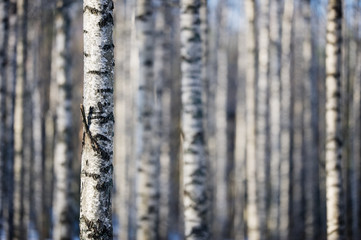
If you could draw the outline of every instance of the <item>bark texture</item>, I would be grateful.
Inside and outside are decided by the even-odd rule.
[[[58,0],[56,4],[55,29],[54,64],[53,66],[56,73],[57,93],[56,116],[56,141],[55,145],[54,162],[55,186],[54,191],[54,228],[53,239],[60,240],[72,239],[73,212],[71,205],[72,196],[71,195],[71,184],[72,180],[71,171],[71,162],[73,158],[72,139],[72,117],[71,106],[72,96],[71,98],[72,83],[70,73],[70,21],[69,10],[71,1],[67,0]]]
[[[137,39],[139,58],[139,73],[138,77],[139,81],[138,98],[138,124],[137,129],[139,142],[137,152],[138,156],[137,169],[137,233],[137,240],[148,240],[157,239],[158,235],[159,199],[159,159],[155,150],[157,140],[151,140],[155,137],[155,110],[154,91],[155,87],[154,80],[154,35],[155,25],[153,12],[154,8],[153,4],[151,0],[138,0],[136,8],[136,23]]]
[[[270,209],[268,221],[267,221],[270,233],[270,237],[274,240],[279,238],[280,207],[279,209],[280,185],[280,129],[281,127],[280,122],[281,100],[280,96],[281,88],[280,76],[281,62],[281,50],[282,10],[283,8],[281,0],[271,1],[270,6],[270,54],[269,58],[270,64],[270,137],[271,146],[270,165],[271,198]]]
[[[291,164],[291,151],[292,147],[291,132],[291,62],[292,29],[293,27],[294,5],[294,0],[284,1],[284,11],[282,23],[282,55],[281,59],[282,63],[281,72],[281,125],[281,136],[280,142],[281,146],[280,159],[281,163],[280,168],[280,239],[284,240],[289,239],[290,227],[290,194],[291,174],[290,170]]]
[[[17,3],[18,34],[17,47],[17,56],[16,60],[17,64],[16,75],[16,90],[14,124],[14,146],[15,150],[14,163],[14,239],[22,239],[26,231],[24,220],[23,218],[24,214],[24,204],[23,206],[24,190],[23,186],[24,178],[24,143],[23,139],[25,138],[24,129],[24,101],[26,78],[26,65],[27,53],[26,49],[27,39],[27,12],[28,0],[18,0]]]
[[[202,42],[200,28],[200,20],[199,11],[201,3],[199,0],[181,0],[181,9],[180,24],[181,30],[180,34],[181,42],[181,66],[182,76],[181,83],[182,111],[181,115],[183,136],[183,195],[185,234],[185,239],[209,239],[209,235],[207,223],[208,200],[206,192],[207,188],[206,181],[207,173],[205,153],[204,132],[202,123],[203,119],[202,110],[202,84],[201,80],[202,58]]]
[[[258,69],[258,57],[257,50],[258,46],[257,35],[257,5],[255,0],[247,0],[245,3],[245,7],[248,23],[248,29],[247,34],[249,39],[247,42],[247,60],[246,87],[246,106],[247,142],[246,152],[247,172],[247,192],[248,196],[247,201],[247,229],[249,238],[255,240],[259,240],[260,238],[258,213],[257,202],[257,173],[256,150],[256,126],[255,122],[256,118],[256,88]]]
[[[113,88],[114,60],[113,51],[114,47],[112,39],[113,27],[113,0],[86,0],[83,2],[84,32],[84,98],[82,107],[83,123],[84,127],[81,178],[80,217],[80,239],[112,239],[112,217],[111,210],[112,175],[113,169],[112,163],[113,153],[113,126],[114,122],[113,109]]]
[[[331,240],[345,239],[345,227],[343,215],[343,206],[342,177],[341,163],[342,153],[341,120],[341,53],[341,46],[342,38],[341,34],[342,24],[342,0],[330,0],[328,4],[327,17],[326,50],[326,113],[325,117],[326,123],[326,138],[325,151],[326,173],[326,193],[327,215],[327,238]]]

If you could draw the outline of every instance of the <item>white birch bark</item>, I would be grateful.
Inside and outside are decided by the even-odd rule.
[[[72,121],[73,121],[71,109],[72,98],[71,94],[72,88],[72,83],[70,73],[70,22],[69,9],[71,6],[71,1],[67,0],[58,0],[56,4],[55,24],[54,59],[53,67],[56,74],[55,78],[57,85],[56,123],[56,134],[54,160],[54,173],[55,177],[54,198],[54,231],[53,236],[54,240],[72,239],[73,233],[72,229],[73,221],[73,214],[71,204],[71,184],[72,180],[71,167],[71,162],[73,158],[72,139]]]
[[[24,195],[24,190],[23,186],[24,178],[24,169],[23,165],[24,149],[24,106],[24,95],[26,80],[26,49],[27,35],[26,30],[27,26],[26,22],[27,4],[28,0],[17,0],[18,33],[17,48],[17,56],[16,61],[17,63],[16,76],[17,74],[16,85],[15,111],[14,116],[14,147],[15,151],[14,162],[14,239],[23,239],[25,232],[25,225],[23,217],[24,209],[23,201]]]
[[[345,235],[345,229],[343,215],[343,206],[342,177],[341,163],[342,153],[341,122],[341,81],[340,77],[341,63],[341,45],[342,39],[341,35],[342,7],[342,0],[330,0],[328,4],[327,17],[326,52],[326,116],[325,114],[326,126],[325,160],[326,164],[326,193],[327,215],[327,239],[331,240],[344,239]]]
[[[181,116],[183,136],[183,164],[182,168],[183,178],[183,197],[184,213],[185,239],[209,239],[209,235],[207,223],[208,200],[206,191],[207,187],[206,182],[207,174],[205,154],[202,107],[202,84],[201,79],[202,57],[202,42],[200,28],[200,20],[199,11],[201,2],[198,0],[181,0],[181,7],[180,25],[181,29],[180,35],[181,43],[181,73],[182,71],[181,85],[182,109]]]
[[[267,146],[268,110],[268,89],[269,83],[268,81],[269,65],[269,0],[264,0],[260,3],[259,28],[259,34],[258,39],[259,43],[258,56],[259,71],[257,83],[257,96],[256,139],[256,143],[257,149],[256,153],[257,169],[257,190],[258,204],[259,230],[261,235],[261,239],[265,239],[267,228],[266,224],[267,208],[267,173],[266,175],[268,158],[267,153]]]
[[[138,150],[137,175],[137,190],[136,196],[137,200],[137,234],[136,238],[139,240],[153,239],[157,239],[158,235],[158,227],[159,207],[158,203],[159,199],[159,159],[156,154],[155,149],[156,144],[153,140],[155,131],[154,86],[154,33],[155,27],[153,11],[153,4],[151,0],[138,0],[136,8],[136,23],[137,39],[139,58],[139,86],[137,103],[138,107],[138,124],[137,128],[139,141],[137,143]]]
[[[248,38],[247,45],[247,51],[248,53],[247,58],[246,89],[246,106],[247,142],[246,153],[247,175],[247,192],[248,196],[247,201],[247,226],[248,238],[254,240],[258,240],[261,238],[259,224],[257,202],[257,178],[256,145],[256,88],[258,69],[258,59],[257,50],[258,46],[257,35],[257,3],[253,0],[247,0],[245,3],[245,7],[248,23],[248,27],[247,34]]]
[[[281,72],[281,137],[280,142],[281,146],[280,159],[280,225],[280,239],[283,240],[289,239],[290,227],[290,218],[289,214],[290,210],[290,175],[291,153],[291,121],[290,123],[291,115],[291,49],[294,8],[294,0],[284,1],[284,12],[282,22],[282,38],[281,42],[282,46],[281,65],[282,63]]]
[[[6,148],[7,136],[5,135],[6,117],[6,101],[7,83],[7,79],[6,68],[8,59],[7,58],[8,35],[9,21],[9,14],[8,10],[9,0],[1,0],[0,3],[0,66],[0,127],[0,238],[3,233],[4,229],[3,227],[4,223],[4,207],[5,193],[4,188],[6,184],[5,181],[8,180],[4,178],[6,166],[6,153],[5,155]]]
[[[245,239],[246,217],[245,219],[246,207],[246,201],[247,187],[246,182],[247,178],[246,175],[247,171],[246,156],[247,136],[246,113],[246,77],[247,57],[246,47],[243,43],[249,38],[246,36],[245,21],[246,16],[242,11],[240,21],[240,25],[238,37],[238,52],[237,91],[236,114],[235,153],[234,152],[235,158],[235,183],[234,216],[234,239],[241,240]]]
[[[278,0],[276,1],[271,1],[270,6],[270,57],[269,55],[270,68],[270,134],[271,149],[270,162],[270,167],[271,197],[270,210],[267,222],[270,233],[270,237],[273,239],[279,239],[279,234],[280,211],[279,207],[280,187],[280,127],[281,129],[280,120],[281,100],[280,96],[281,86],[280,78],[281,60],[281,50],[282,10],[283,0]]]
[[[114,47],[112,39],[113,25],[113,0],[86,0],[83,2],[84,32],[84,98],[82,110],[84,127],[82,161],[81,177],[80,218],[80,239],[112,239],[112,218],[111,209],[112,175],[113,169],[112,163],[113,153],[113,125],[114,121],[113,110],[113,88],[114,62],[113,51]]]
[[[129,206],[128,201],[130,188],[127,173],[129,169],[128,164],[129,159],[127,156],[130,150],[129,146],[130,142],[126,126],[127,121],[130,121],[129,113],[126,113],[127,109],[131,106],[127,101],[127,97],[130,91],[131,87],[129,76],[129,70],[130,36],[130,32],[129,32],[131,20],[127,15],[128,5],[125,1],[115,1],[115,11],[117,12],[115,26],[115,39],[122,43],[119,47],[115,49],[115,81],[114,85],[115,91],[115,97],[114,114],[115,118],[114,129],[114,146],[118,146],[114,150],[114,172],[119,173],[114,175],[115,189],[114,203],[113,205],[118,221],[118,226],[114,226],[114,238],[119,239],[128,239],[128,220]]]

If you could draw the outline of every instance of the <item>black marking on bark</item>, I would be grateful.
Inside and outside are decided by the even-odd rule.
[[[192,144],[200,144],[204,143],[204,137],[203,132],[198,132],[194,137],[191,143]]]
[[[101,13],[103,13],[103,11],[89,6],[85,6],[83,10],[83,13],[87,11],[88,10],[91,14],[95,14],[97,15]]]
[[[144,61],[143,65],[147,67],[152,67],[153,65],[153,61],[148,59],[149,60]]]
[[[106,45],[102,46],[102,49],[106,51],[114,48],[114,44],[104,44]]]
[[[195,63],[201,61],[202,58],[200,57],[195,57],[191,58],[193,57],[188,58],[184,56],[182,56],[182,60],[187,62],[191,64],[191,63]]]
[[[148,11],[140,15],[136,16],[136,20],[143,21],[143,22],[148,20],[148,17],[151,17],[153,13],[151,12],[153,11]]]
[[[95,180],[100,179],[100,175],[95,173],[91,173],[84,171],[82,171],[82,173],[84,176],[93,178]]]
[[[82,32],[87,34],[89,32],[86,30],[82,30],[84,31]]]
[[[94,138],[95,139],[99,141],[99,140],[109,142],[111,142],[111,140],[107,137],[105,135],[99,134],[97,134],[93,136]]]
[[[98,22],[98,26],[102,28],[103,27],[109,24],[109,23],[112,24],[113,24],[113,18],[111,13],[106,14],[104,17],[101,18],[101,19],[99,23]]]
[[[91,116],[92,107],[89,108],[88,122],[86,119],[84,107],[81,103],[80,110],[81,108],[82,119],[85,130],[86,133],[90,140],[92,149],[100,155],[104,160],[108,161],[112,158],[111,157],[106,151],[101,148],[98,142],[94,138],[91,133],[88,125],[91,119],[92,119]],[[113,118],[114,120],[114,117]]]
[[[91,74],[92,74],[100,76],[102,75],[106,75],[109,74],[109,71],[103,71],[91,70],[86,73]]]
[[[97,89],[97,93],[113,93],[113,88],[105,88],[103,89]]]
[[[107,181],[103,182],[98,182],[95,187],[98,191],[105,191],[109,189],[112,185],[112,181]]]
[[[195,1],[195,3],[193,4],[187,5],[183,12],[186,13],[195,14],[199,13],[199,9],[201,5],[200,1]]]
[[[87,229],[84,231],[88,234],[85,235],[90,239],[100,239],[98,240],[105,239],[112,239],[112,229],[111,225],[109,225],[107,226],[103,221],[99,219],[95,220],[90,220],[83,215],[82,215],[79,221],[85,223]]]
[[[337,136],[326,139],[326,143],[329,143],[335,141],[337,145],[337,146],[342,147],[343,143],[340,137],[335,137]]]
[[[87,57],[91,56],[89,55],[91,54],[89,54],[85,52],[84,51],[84,56]]]

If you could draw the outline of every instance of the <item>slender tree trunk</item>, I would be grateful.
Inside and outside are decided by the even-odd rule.
[[[280,143],[281,145],[280,160],[280,227],[280,239],[282,240],[289,239],[290,229],[290,197],[291,191],[290,187],[291,181],[291,151],[292,147],[291,132],[291,62],[291,51],[293,28],[294,4],[293,0],[285,1],[283,18],[282,23],[282,53],[281,61],[282,65],[281,70],[281,135]]]
[[[247,126],[247,143],[246,151],[247,173],[247,192],[248,196],[247,201],[247,216],[248,238],[254,240],[259,240],[261,236],[259,225],[257,202],[257,174],[256,151],[256,126],[255,122],[256,118],[256,89],[258,69],[258,59],[257,50],[258,46],[257,35],[257,5],[255,0],[248,0],[245,2],[245,6],[248,22],[248,33],[247,50],[248,54],[247,58],[248,60],[246,78],[246,114],[247,118],[246,122]]]
[[[112,14],[114,5],[112,0],[85,0],[83,4],[84,20],[84,98],[82,110],[84,128],[81,179],[80,218],[80,239],[112,239],[112,220],[111,207],[113,142],[113,125],[114,121],[113,110],[113,80],[114,62],[113,51],[114,47],[112,39],[113,25],[113,19]]]
[[[351,180],[352,202],[352,239],[356,240],[360,238],[360,205],[359,207],[360,199],[360,173],[361,165],[360,167],[361,151],[361,127],[360,123],[361,113],[361,68],[360,64],[361,62],[361,49],[360,40],[358,40],[356,69],[353,87],[353,101],[351,121],[352,121],[351,138],[352,142],[351,161],[351,167],[352,171]]]
[[[22,239],[26,233],[26,228],[24,220],[24,205],[23,201],[24,197],[24,190],[23,186],[24,180],[24,136],[25,138],[24,129],[24,101],[26,78],[26,65],[27,53],[26,49],[27,39],[27,12],[28,0],[17,0],[17,7],[18,29],[17,52],[17,71],[15,107],[14,124],[14,146],[15,150],[14,165],[14,239]]]
[[[340,77],[341,63],[341,45],[342,39],[341,35],[342,7],[342,0],[330,0],[328,4],[326,47],[326,116],[326,142],[325,146],[326,156],[326,190],[327,212],[327,237],[329,240],[344,239],[345,235],[345,229],[343,215],[343,203],[342,180],[341,159],[342,149],[341,126],[341,81]]]
[[[185,239],[209,239],[209,235],[207,223],[207,217],[208,205],[206,180],[207,174],[205,152],[204,134],[202,120],[203,122],[202,107],[202,86],[201,77],[202,55],[202,42],[200,28],[200,19],[199,14],[200,4],[200,0],[181,0],[181,15],[180,22],[181,30],[180,37],[182,46],[181,51],[181,63],[182,77],[181,81],[182,107],[183,155],[183,187],[184,195],[183,199],[184,209]]]
[[[56,73],[57,90],[56,121],[56,135],[54,167],[55,182],[54,193],[54,231],[53,236],[54,240],[72,239],[73,233],[72,229],[73,225],[73,214],[71,200],[71,184],[72,180],[71,167],[71,160],[73,159],[72,138],[72,121],[73,121],[71,109],[72,95],[71,96],[72,84],[70,73],[70,24],[71,20],[69,14],[69,10],[71,6],[71,1],[67,0],[57,0],[55,20],[55,44],[54,48],[55,54],[55,61],[53,66]]]
[[[7,93],[6,98],[7,105],[6,128],[5,132],[8,138],[7,144],[6,157],[6,169],[5,167],[6,175],[3,175],[6,179],[5,191],[6,197],[4,200],[4,207],[5,211],[4,216],[5,231],[8,240],[14,239],[13,215],[14,213],[14,205],[13,201],[14,189],[14,119],[15,97],[16,75],[16,37],[17,27],[16,4],[16,0],[11,0],[9,4],[9,36],[8,55],[9,63],[8,61],[7,78],[8,83],[7,86]]]
[[[245,33],[245,27],[242,25],[245,20],[246,15],[242,12],[240,20],[240,25],[238,37],[238,70],[237,74],[238,82],[237,80],[236,121],[235,148],[234,151],[235,184],[234,214],[234,221],[233,225],[234,233],[233,238],[239,240],[245,239],[245,233],[247,221],[245,217],[246,210],[247,178],[246,148],[247,144],[246,105],[247,102],[246,97],[246,73],[247,57],[247,50],[243,43],[249,38]]]
[[[6,148],[7,137],[5,134],[6,118],[7,112],[6,114],[7,106],[6,108],[7,78],[6,69],[8,60],[7,53],[8,42],[9,34],[9,10],[8,12],[9,4],[9,0],[1,0],[0,3],[0,61],[0,237],[3,233],[4,229],[3,227],[4,223],[4,201],[6,197],[4,189],[6,184],[7,179],[5,179],[6,170]]]
[[[155,132],[154,85],[154,32],[155,28],[153,10],[153,5],[151,0],[138,0],[136,8],[136,17],[137,37],[139,56],[139,72],[138,111],[138,124],[137,129],[139,136],[138,149],[137,186],[137,240],[146,240],[157,239],[158,235],[158,227],[159,207],[158,203],[159,199],[159,185],[158,181],[159,177],[159,159],[155,153],[156,141],[153,141]]]
[[[127,96],[131,89],[130,80],[126,73],[129,73],[130,36],[131,38],[129,30],[131,25],[131,20],[127,16],[129,8],[128,10],[126,1],[115,1],[115,11],[117,12],[115,26],[115,39],[122,43],[119,48],[115,48],[115,80],[114,84],[115,92],[115,104],[114,113],[115,117],[114,130],[114,146],[118,146],[114,148],[114,172],[119,173],[114,175],[115,189],[114,203],[113,207],[116,213],[118,226],[114,226],[114,237],[117,239],[128,239],[128,224],[129,206],[128,202],[129,194],[129,183],[127,173],[129,171],[127,153],[131,150],[127,144],[130,142],[127,133],[126,124],[130,114],[126,112],[130,105],[127,106]]]
[[[304,125],[305,137],[304,141],[305,145],[305,154],[304,158],[305,166],[305,184],[307,187],[306,193],[305,220],[305,238],[310,240],[314,239],[318,239],[317,232],[319,227],[316,220],[319,213],[318,194],[319,183],[318,178],[319,178],[318,169],[318,131],[317,120],[318,108],[317,97],[318,99],[317,80],[314,71],[314,65],[315,61],[312,55],[313,45],[313,34],[311,24],[311,0],[306,0],[302,2],[303,27],[302,30],[304,37],[302,50],[303,54],[304,74],[306,78],[304,82],[304,106],[305,110],[304,115]]]
[[[268,218],[268,225],[270,233],[270,237],[273,239],[279,239],[279,234],[280,212],[279,206],[280,190],[280,130],[281,126],[280,122],[281,98],[281,77],[280,73],[281,65],[281,54],[282,12],[283,6],[282,8],[283,0],[271,1],[270,12],[270,61],[270,128],[270,135],[271,149],[270,162],[271,174],[270,178],[271,186],[271,197],[270,210]]]
[[[268,117],[268,88],[269,84],[268,80],[269,68],[269,6],[269,0],[263,0],[260,5],[259,41],[259,47],[258,52],[259,56],[258,60],[259,68],[258,67],[259,72],[257,84],[257,105],[256,115],[257,113],[256,122],[256,143],[257,149],[256,153],[257,163],[257,184],[258,204],[259,230],[261,235],[261,239],[265,239],[267,233],[266,216],[267,206],[267,164],[268,160],[267,151],[268,140],[267,139]]]
[[[218,9],[219,13],[219,24],[218,22],[219,33],[217,37],[219,42],[217,52],[217,73],[215,97],[215,109],[213,110],[215,115],[215,133],[217,137],[215,139],[216,148],[215,171],[214,187],[215,191],[214,208],[215,213],[213,222],[214,236],[215,239],[223,239],[227,233],[227,227],[229,226],[227,213],[229,205],[227,201],[228,185],[226,172],[228,160],[227,155],[227,146],[229,143],[227,140],[227,98],[228,76],[228,64],[227,45],[228,41],[227,16],[227,0],[219,2]]]

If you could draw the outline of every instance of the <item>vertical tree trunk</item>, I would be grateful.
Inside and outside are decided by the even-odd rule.
[[[227,145],[230,143],[227,140],[227,98],[228,76],[228,63],[227,46],[228,42],[227,13],[227,1],[226,0],[219,2],[218,7],[219,22],[217,27],[219,27],[217,56],[217,74],[215,94],[215,109],[213,109],[215,116],[215,136],[216,134],[215,143],[216,149],[214,185],[213,187],[215,191],[214,208],[214,219],[212,228],[214,231],[213,237],[216,239],[222,239],[226,238],[228,223],[228,216],[227,212],[229,208],[227,200],[228,186],[227,177],[226,173],[228,160],[227,155]]]
[[[118,146],[114,148],[114,172],[119,173],[114,175],[115,193],[113,207],[116,214],[118,226],[114,226],[114,237],[117,239],[128,239],[128,222],[129,208],[128,201],[130,189],[128,179],[127,172],[129,172],[127,154],[130,150],[129,146],[126,145],[131,142],[127,134],[126,123],[130,114],[126,112],[128,107],[127,104],[127,93],[130,92],[131,86],[129,77],[126,73],[129,71],[130,35],[129,29],[131,20],[127,18],[128,10],[127,5],[130,5],[125,1],[115,1],[115,12],[119,13],[115,16],[115,34],[114,38],[118,41],[123,43],[117,48],[115,48],[115,80],[114,85],[115,93],[114,97],[115,101],[114,110],[115,121],[114,126],[114,146]]]
[[[268,142],[267,138],[268,118],[268,88],[269,84],[268,80],[269,66],[269,6],[269,0],[263,0],[260,4],[260,10],[259,37],[258,35],[259,47],[258,52],[259,56],[258,60],[259,68],[258,67],[259,72],[257,84],[257,108],[256,115],[257,113],[256,122],[256,143],[257,149],[256,153],[257,163],[258,204],[259,214],[258,212],[259,220],[259,228],[262,240],[266,238],[267,227],[266,223],[267,209],[267,165],[268,159],[267,152]]]
[[[4,221],[6,235],[9,240],[14,238],[13,218],[14,210],[13,196],[14,194],[14,119],[15,97],[16,73],[16,35],[17,27],[16,4],[16,0],[11,0],[9,4],[9,36],[8,55],[9,63],[8,61],[7,78],[8,83],[7,86],[7,92],[6,99],[7,105],[6,128],[5,132],[8,138],[7,144],[6,157],[6,169],[5,167],[6,175],[3,176],[6,178],[5,193],[7,197],[4,200],[4,207],[5,211],[4,216]]]
[[[4,215],[4,207],[5,193],[4,188],[6,184],[5,174],[6,164],[5,156],[7,137],[5,134],[6,116],[7,115],[6,111],[7,79],[6,68],[8,60],[7,57],[7,52],[9,33],[9,13],[8,9],[9,1],[7,0],[0,0],[0,20],[1,18],[0,27],[0,237],[3,233]]]
[[[291,180],[290,178],[291,174],[290,170],[291,164],[291,151],[292,147],[291,132],[291,88],[291,51],[294,8],[294,0],[288,0],[290,1],[285,1],[283,18],[282,23],[282,53],[281,61],[282,65],[281,70],[281,119],[280,117],[281,125],[281,137],[280,141],[281,147],[280,164],[280,239],[283,240],[289,239],[290,227],[290,193],[291,195],[290,186]]]
[[[351,167],[352,171],[351,180],[352,202],[352,239],[356,240],[360,238],[360,198],[360,175],[361,143],[361,127],[360,123],[361,113],[361,68],[360,64],[361,62],[361,46],[360,40],[358,39],[356,68],[353,87],[353,101],[351,121],[352,125],[351,134],[352,145],[351,158]],[[357,18],[359,20],[359,14]],[[359,7],[357,10],[360,11]]]
[[[159,208],[158,204],[159,196],[159,186],[158,179],[159,161],[155,153],[155,141],[153,141],[155,131],[154,86],[154,30],[155,28],[153,10],[153,5],[151,0],[138,0],[136,8],[136,17],[137,37],[139,56],[139,73],[138,77],[139,81],[138,102],[138,124],[137,128],[139,140],[138,144],[137,183],[137,240],[146,240],[157,239],[158,235],[157,226],[159,214]]]
[[[326,142],[325,147],[326,155],[326,190],[327,212],[327,237],[329,240],[344,239],[345,235],[345,229],[343,215],[343,203],[342,180],[341,160],[342,152],[341,123],[341,81],[340,77],[341,63],[341,45],[342,39],[341,35],[342,7],[342,0],[330,0],[328,4],[327,18],[326,53],[326,134]]]
[[[313,34],[311,24],[311,0],[306,0],[302,2],[303,27],[302,29],[304,37],[302,50],[303,54],[303,58],[304,74],[306,78],[304,82],[304,105],[305,109],[304,116],[304,125],[305,137],[304,141],[305,145],[305,154],[304,158],[305,166],[305,185],[307,189],[305,193],[306,203],[305,210],[306,208],[305,217],[305,238],[310,240],[315,239],[319,239],[318,232],[317,217],[320,214],[319,209],[318,196],[319,192],[318,155],[318,128],[317,124],[318,118],[318,92],[317,79],[314,73],[315,64],[315,60],[312,54],[313,48]]]
[[[281,84],[280,80],[281,58],[281,44],[282,22],[282,6],[283,0],[271,1],[270,10],[270,54],[269,58],[270,64],[270,135],[271,148],[270,163],[270,170],[271,174],[270,178],[271,186],[271,199],[268,223],[270,234],[269,236],[273,239],[279,239],[279,233],[280,211],[279,207],[280,189],[280,147],[280,130],[281,126],[280,121],[281,101]]]
[[[14,163],[14,239],[22,239],[26,233],[25,223],[23,218],[24,214],[24,205],[23,201],[24,197],[24,190],[23,186],[24,180],[24,159],[24,136],[25,138],[24,129],[24,95],[26,80],[26,65],[27,53],[26,49],[27,41],[27,16],[28,0],[17,0],[17,7],[18,28],[17,53],[17,68],[16,73],[17,77],[16,84],[16,90],[14,124],[14,146],[15,150]]]
[[[246,114],[247,118],[246,122],[247,126],[247,143],[246,151],[247,173],[247,192],[248,196],[247,201],[247,217],[248,237],[249,239],[258,240],[261,238],[260,234],[257,203],[257,173],[256,150],[256,127],[255,123],[256,117],[256,89],[258,69],[258,58],[257,51],[258,47],[257,34],[257,4],[255,0],[248,0],[245,2],[245,6],[248,23],[248,33],[247,50],[248,54],[247,58],[248,60],[246,78]]]
[[[200,28],[199,8],[201,4],[199,0],[181,0],[181,11],[180,24],[181,30],[180,37],[182,46],[181,51],[181,63],[182,77],[181,82],[182,108],[183,154],[183,185],[184,197],[183,201],[184,207],[185,239],[208,239],[209,235],[207,221],[208,201],[206,192],[207,188],[206,181],[207,174],[205,152],[204,134],[202,122],[203,121],[202,108],[202,86],[201,77],[202,55],[202,42]]]
[[[82,166],[81,175],[80,222],[80,239],[112,239],[112,219],[111,208],[113,141],[113,125],[114,121],[113,110],[113,80],[114,62],[113,51],[114,47],[112,39],[113,25],[113,19],[112,14],[114,5],[112,0],[85,0],[83,4],[84,20],[84,99],[82,109],[84,130],[83,139]]]
[[[55,240],[72,239],[73,216],[71,200],[71,184],[72,180],[71,171],[71,160],[73,159],[72,138],[72,114],[71,109],[72,95],[71,97],[72,84],[70,72],[70,22],[69,10],[71,6],[71,1],[67,0],[58,0],[56,5],[55,26],[55,40],[54,53],[55,61],[53,66],[56,73],[57,92],[56,119],[56,137],[54,159],[54,173],[55,177],[54,198],[54,230],[53,237]]]

